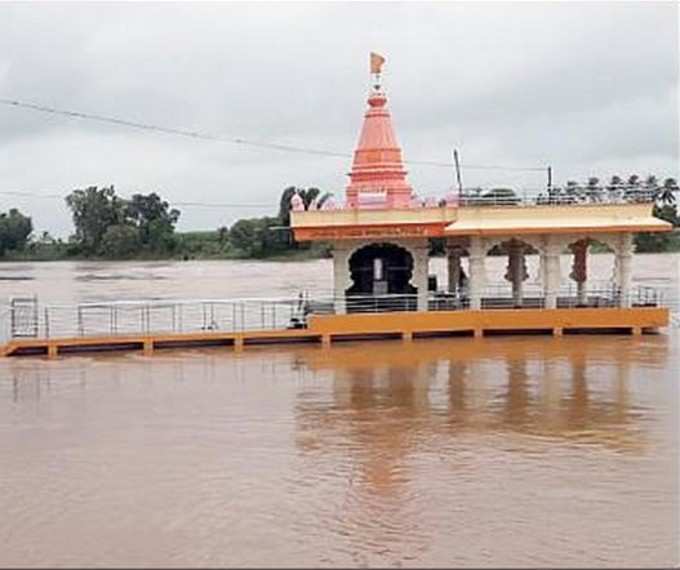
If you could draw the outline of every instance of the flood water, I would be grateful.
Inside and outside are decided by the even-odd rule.
[[[0,566],[250,566],[665,567],[678,565],[680,335],[674,328],[655,336],[526,336],[339,343],[329,348],[313,345],[250,347],[238,354],[227,348],[158,352],[149,358],[137,353],[0,360]],[[133,298],[267,296],[330,288],[331,264],[327,260],[302,263],[246,263],[240,262],[0,264],[0,302],[12,295],[38,294],[43,302]],[[658,285],[672,294],[678,290],[678,255],[636,256],[636,283]],[[611,256],[594,256],[593,271],[608,278]],[[443,260],[433,261],[434,271],[443,276]]]

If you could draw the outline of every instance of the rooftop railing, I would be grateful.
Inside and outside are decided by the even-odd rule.
[[[129,301],[89,303],[70,305],[39,305],[36,299],[17,299],[0,311],[0,343],[15,338],[68,338],[73,337],[186,333],[206,331],[236,332],[306,328],[309,315],[335,314],[338,305],[343,304],[347,313],[376,313],[396,311],[416,311],[418,304],[417,295],[355,295],[338,298],[331,295],[313,296],[301,294],[294,298],[244,299],[223,300],[217,299]],[[565,285],[559,292],[557,302],[558,308],[613,307],[625,304],[636,307],[645,306],[662,306],[664,302],[662,293],[656,289],[642,286],[633,288],[626,300],[615,287],[589,288],[585,296],[579,297],[574,287]],[[510,286],[500,284],[487,286],[482,293],[482,309],[520,309],[545,307],[545,299],[541,286],[525,284],[521,301],[514,298]],[[458,292],[431,292],[428,296],[428,311],[457,310],[470,309],[469,292],[464,289]]]
[[[653,203],[658,199],[659,195],[658,189],[624,185],[613,189],[582,187],[551,189],[538,192],[529,191],[499,190],[466,189],[459,195],[458,204],[462,207],[507,206],[545,206],[568,205],[618,204],[641,203]]]

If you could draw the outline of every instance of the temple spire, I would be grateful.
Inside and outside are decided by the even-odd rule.
[[[387,106],[387,98],[381,88],[380,77],[385,58],[372,52],[369,59],[374,88],[367,99],[369,107],[365,113],[364,120],[355,152],[350,177],[350,183],[346,189],[347,203],[349,207],[402,208],[410,206],[412,190],[406,180],[406,171],[403,166],[402,152],[393,129],[391,116]]]

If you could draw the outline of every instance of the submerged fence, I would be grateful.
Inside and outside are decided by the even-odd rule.
[[[417,310],[418,299],[416,294],[384,295],[348,295],[341,299],[330,295],[311,296],[302,292],[298,297],[287,298],[162,300],[101,302],[89,303],[40,305],[35,297],[14,298],[8,307],[0,309],[0,341],[4,342],[12,338],[54,338],[94,336],[186,333],[206,331],[239,332],[261,330],[279,330],[306,327],[308,315],[334,314],[341,304],[348,313],[373,313]],[[633,288],[628,299],[624,299],[614,286],[602,286],[591,288],[579,298],[575,286],[564,286],[558,293],[557,308],[614,307],[622,304],[635,307],[664,305],[663,295],[658,289],[642,286]],[[510,309],[545,308],[545,298],[541,286],[525,283],[520,302],[513,295],[512,289],[505,284],[487,286],[482,294],[482,309]],[[429,292],[426,310],[433,311],[470,309],[468,290],[455,292]],[[674,322],[680,322],[679,306],[670,304]]]

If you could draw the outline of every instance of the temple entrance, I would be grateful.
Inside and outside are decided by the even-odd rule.
[[[416,310],[416,300],[417,288],[409,284],[412,277],[414,261],[411,253],[406,249],[397,245],[388,243],[376,243],[358,249],[349,259],[349,268],[352,282],[352,286],[346,290],[348,312],[357,312],[371,310]]]

